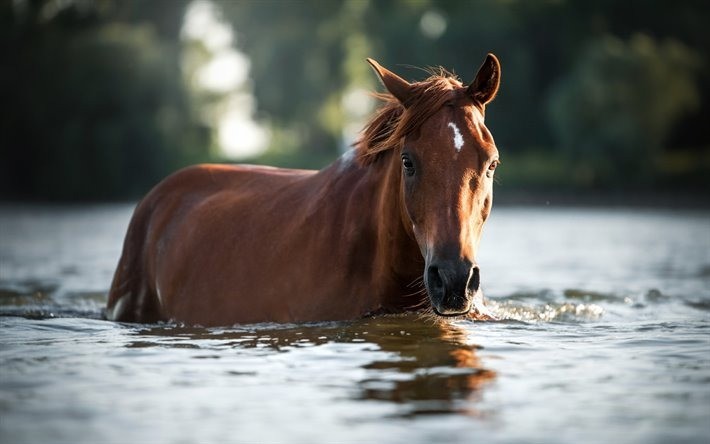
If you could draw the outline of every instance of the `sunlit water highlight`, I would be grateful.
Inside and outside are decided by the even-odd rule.
[[[484,289],[500,322],[437,322],[415,315],[371,318],[357,321],[300,325],[257,325],[207,329],[164,324],[143,326],[102,321],[101,312],[132,207],[127,205],[65,208],[0,206],[0,443],[189,442],[478,442],[706,442],[710,432],[710,212],[496,208],[487,227],[479,256]]]

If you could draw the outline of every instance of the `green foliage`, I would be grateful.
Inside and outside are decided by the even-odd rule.
[[[226,18],[234,24],[239,35],[237,43],[251,58],[258,109],[278,127],[274,133],[290,137],[273,137],[271,152],[257,160],[291,164],[312,165],[312,160],[337,156],[337,139],[347,121],[339,103],[344,91],[355,86],[377,88],[363,58],[370,55],[409,79],[423,78],[427,74],[401,63],[422,67],[435,63],[451,69],[469,83],[485,53],[493,50],[503,61],[503,81],[500,94],[488,111],[488,123],[502,152],[508,184],[519,187],[531,186],[581,188],[633,183],[649,187],[663,177],[663,157],[668,151],[687,148],[697,157],[710,149],[710,140],[702,122],[710,116],[710,109],[703,97],[710,95],[710,76],[702,76],[710,46],[704,23],[710,19],[708,4],[701,1],[651,2],[601,0],[596,2],[454,1],[371,0],[365,1],[325,2],[221,1]]]
[[[710,132],[706,131],[710,115],[710,32],[710,3],[705,0],[646,1],[636,0],[559,1],[497,0],[456,1],[416,0],[345,0],[341,1],[215,0],[225,19],[235,27],[236,44],[250,59],[251,80],[244,90],[253,89],[258,118],[272,127],[271,149],[256,161],[292,166],[321,167],[349,143],[352,124],[362,124],[363,114],[346,106],[354,91],[381,89],[364,59],[371,56],[412,81],[428,74],[411,66],[443,65],[469,83],[487,52],[496,52],[503,64],[502,86],[496,101],[487,109],[487,121],[501,153],[500,189],[528,188],[573,190],[634,185],[646,189],[662,186],[710,190]],[[15,0],[0,2],[0,107],[0,197],[69,200],[137,197],[172,170],[189,163],[218,158],[213,150],[214,108],[227,96],[195,89],[189,79],[210,56],[197,42],[180,39],[181,28],[188,0]]]
[[[251,56],[254,91],[260,112],[271,120],[275,126],[291,133],[294,137],[290,143],[304,152],[335,153],[342,123],[339,113],[340,107],[331,105],[339,102],[339,95],[346,85],[346,76],[342,68],[347,59],[345,51],[346,42],[355,25],[350,19],[352,13],[348,7],[356,7],[361,2],[286,2],[266,0],[255,2],[250,1],[220,2],[221,6],[237,30],[237,43]]]
[[[50,2],[33,2],[37,9],[23,17],[16,11],[3,11],[2,54],[9,69],[3,69],[0,80],[4,86],[1,101],[6,113],[0,124],[0,176],[3,197],[73,200],[138,197],[164,176],[178,167],[205,158],[205,133],[193,122],[178,67],[179,46],[161,38],[150,22],[127,23],[116,20],[103,21],[99,15],[87,16],[72,8],[61,10],[47,18]]]
[[[607,184],[635,180],[648,180],[653,172],[655,158],[660,155],[670,132],[680,119],[699,107],[699,93],[695,78],[699,63],[699,56],[678,41],[670,40],[658,43],[646,35],[636,34],[628,42],[606,35],[591,43],[568,75],[557,84],[551,93],[549,104],[550,121],[563,149],[570,158],[578,160],[581,169],[590,164],[595,165],[596,174],[589,178],[593,182]]]

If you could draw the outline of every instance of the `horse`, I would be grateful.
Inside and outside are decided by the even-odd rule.
[[[130,221],[119,262],[112,281],[105,312],[108,320],[148,323],[167,321],[210,327],[263,322],[287,323],[348,320],[379,314],[415,311],[428,312],[435,318],[489,319],[480,286],[481,280],[476,254],[485,222],[491,212],[493,179],[500,158],[494,141],[484,122],[486,105],[493,100],[499,90],[501,67],[496,55],[488,54],[471,84],[463,85],[454,75],[441,68],[422,81],[409,82],[371,59],[367,59],[387,91],[374,95],[383,102],[350,150],[321,171],[286,169],[263,166],[207,164],[188,167],[165,178],[139,202]]]

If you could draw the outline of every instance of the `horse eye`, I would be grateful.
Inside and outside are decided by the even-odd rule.
[[[487,171],[486,172],[486,176],[491,178],[495,170],[498,166],[500,162],[498,160],[494,160],[489,166]]]
[[[414,165],[411,159],[406,155],[402,155],[402,162],[405,174],[408,176],[412,176],[415,172]]]

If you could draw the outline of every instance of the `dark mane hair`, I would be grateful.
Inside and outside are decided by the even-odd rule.
[[[412,84],[414,91],[412,99],[406,108],[393,96],[388,93],[374,93],[375,97],[384,102],[364,128],[359,139],[355,144],[357,159],[364,165],[374,162],[379,156],[383,152],[399,146],[403,137],[415,131],[430,117],[448,102],[453,99],[451,92],[454,88],[462,87],[461,83],[454,74],[450,73],[442,68],[426,70],[432,75],[425,80]]]

